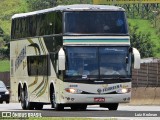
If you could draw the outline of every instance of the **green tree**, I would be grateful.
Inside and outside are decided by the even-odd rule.
[[[92,0],[57,0],[57,5],[63,4],[62,5],[75,4],[92,4]]]
[[[148,57],[152,57],[154,56],[153,53],[153,49],[154,45],[151,40],[150,35],[151,37],[150,33],[146,33],[138,32],[138,26],[133,26],[129,25],[130,27],[130,31],[131,43],[132,47],[133,47],[137,48],[140,52],[142,58]]]
[[[38,10],[49,8],[59,5],[63,5],[76,4],[91,4],[92,2],[92,0],[27,0],[28,5],[29,9],[29,11],[33,11]]]
[[[10,40],[10,36],[5,34],[4,33],[3,29],[1,27],[0,30],[0,56],[1,54],[0,58],[5,57],[5,58],[9,58],[10,45],[9,44]]]
[[[29,9],[29,11],[34,11],[48,8],[52,7],[56,5],[56,0],[27,0],[28,5]]]
[[[2,37],[4,32],[0,26],[0,37]]]

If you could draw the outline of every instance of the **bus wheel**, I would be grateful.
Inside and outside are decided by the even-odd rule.
[[[50,92],[51,96],[50,95],[51,99],[50,97],[51,101],[52,108],[55,108],[56,111],[59,111],[64,109],[64,106],[60,104],[56,103],[56,97],[55,92],[53,87],[52,87]]]
[[[24,91],[21,91],[21,103],[22,109],[24,109],[25,111],[26,107],[24,94]]]
[[[110,103],[112,104],[108,104],[108,109],[111,110],[117,110],[118,109],[118,105],[120,104],[116,103]]]
[[[18,100],[20,103],[22,96],[21,98],[22,94],[22,89],[20,85],[18,87]]]
[[[28,96],[28,92],[26,86],[23,91],[21,93],[21,105],[24,110],[29,109],[27,110],[31,110],[35,108],[34,107],[32,103],[30,101],[29,103]]]

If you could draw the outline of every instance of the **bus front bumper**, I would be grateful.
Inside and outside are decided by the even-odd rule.
[[[131,98],[131,93],[127,93],[123,94],[101,94],[103,95],[99,94],[91,94],[93,95],[87,94],[66,94],[65,96],[61,96],[64,98],[60,100],[63,100],[60,102],[66,104],[70,103],[68,104],[81,103],[96,104],[111,103],[129,103]]]

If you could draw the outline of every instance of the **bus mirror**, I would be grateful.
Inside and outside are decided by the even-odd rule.
[[[63,49],[61,48],[58,54],[58,66],[59,70],[65,70],[65,53]]]
[[[141,60],[139,51],[135,48],[133,48],[134,62],[134,69],[140,69],[140,60]]]

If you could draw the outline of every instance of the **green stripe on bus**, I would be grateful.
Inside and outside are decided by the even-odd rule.
[[[121,40],[117,39],[115,39],[111,40],[113,39],[107,40],[98,40],[94,39],[94,41],[92,38],[92,40],[78,39],[74,40],[76,39],[72,40],[74,39],[71,40],[67,39],[64,39],[64,42],[129,42],[129,39],[122,39],[124,40],[120,39]]]

